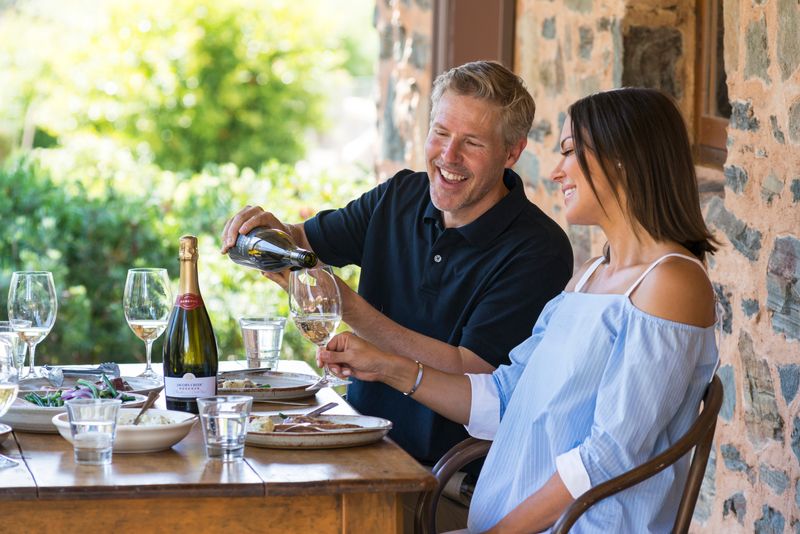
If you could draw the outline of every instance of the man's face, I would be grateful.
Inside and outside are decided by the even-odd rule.
[[[445,227],[459,227],[470,223],[498,202],[508,192],[502,180],[504,169],[515,163],[526,143],[524,138],[511,147],[505,147],[501,130],[499,107],[482,99],[445,92],[438,102],[426,142],[425,150],[432,202],[443,214]]]

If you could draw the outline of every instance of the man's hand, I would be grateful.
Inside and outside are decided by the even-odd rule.
[[[344,332],[333,337],[324,349],[320,349],[317,354],[317,360],[320,365],[328,365],[329,370],[337,376],[346,378],[351,376],[365,381],[380,381],[385,374],[385,365],[392,359],[391,355],[381,352],[373,345],[350,332]]]
[[[306,246],[304,234],[299,240],[294,229],[284,224],[271,213],[264,211],[260,206],[247,206],[242,209],[230,219],[226,223],[221,236],[221,240],[222,244],[221,253],[225,254],[230,248],[234,246],[238,236],[246,234],[256,227],[267,227],[281,230],[289,234],[296,243],[301,247]]]

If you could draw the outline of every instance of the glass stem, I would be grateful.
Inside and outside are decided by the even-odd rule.
[[[151,356],[153,340],[147,340],[149,341],[145,341],[146,347],[146,371],[152,371],[151,362]]]
[[[28,344],[30,355],[29,371],[27,376],[35,376],[35,355],[36,343],[30,343]]]

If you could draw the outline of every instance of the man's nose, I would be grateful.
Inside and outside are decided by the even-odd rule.
[[[461,155],[460,145],[457,140],[450,140],[444,148],[442,154],[443,160],[453,162],[460,161]]]

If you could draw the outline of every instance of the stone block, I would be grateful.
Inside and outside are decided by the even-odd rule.
[[[394,26],[395,32],[395,37],[393,45],[393,60],[399,63],[405,57],[406,37],[407,33],[405,27],[401,25]]]
[[[795,486],[795,502],[798,509],[800,509],[800,478],[797,479]]]
[[[785,527],[785,519],[780,511],[774,509],[767,505],[762,505],[762,517],[754,522],[754,534],[783,534]]]
[[[791,339],[800,339],[800,240],[792,236],[776,238],[768,263],[767,276],[767,297],[766,308],[773,312],[771,318],[773,330]]]
[[[734,514],[738,522],[742,525],[744,524],[744,519],[746,515],[746,498],[742,492],[737,492],[723,502],[723,517],[727,517],[730,514]]]
[[[791,193],[792,191],[792,202],[796,203],[800,201],[800,178],[794,178],[791,183],[790,188]]]
[[[751,484],[755,482],[755,476],[753,468],[742,459],[740,451],[733,444],[724,444],[719,448],[725,465],[728,470],[736,472],[741,472],[746,474]]]
[[[793,427],[791,435],[791,440],[790,445],[793,452],[799,463],[800,463],[800,416],[795,416],[793,422]]]
[[[707,211],[706,218],[707,222],[719,228],[727,237],[736,250],[743,254],[747,258],[754,261],[758,259],[761,246],[762,233],[749,227],[724,207],[724,201],[718,197],[714,197],[709,203],[709,207]]]
[[[543,38],[551,40],[556,38],[556,21],[555,17],[549,17],[545,18],[542,24],[542,31],[541,33]]]
[[[676,66],[683,55],[683,40],[680,31],[674,28],[666,27],[657,27],[631,26],[623,37],[622,50],[624,55],[623,59],[622,86],[636,86],[660,89],[680,100],[683,94],[682,84],[679,80]]]
[[[777,495],[781,495],[785,492],[789,485],[789,477],[785,471],[770,468],[768,465],[762,463],[759,467],[759,478],[760,482],[765,484],[771,488]]]
[[[389,60],[392,56],[394,44],[394,29],[392,25],[387,24],[379,30],[379,60]]]
[[[785,135],[781,130],[776,116],[770,115],[770,121],[771,129],[773,137],[781,144],[785,144]]]
[[[720,367],[717,373],[723,385],[723,400],[720,412],[720,417],[726,421],[731,421],[734,415],[736,398],[736,392],[734,370],[731,365],[725,365]]]
[[[594,32],[589,26],[579,26],[579,57],[587,60],[591,58],[594,41]]]
[[[431,0],[415,0],[418,7],[421,9],[426,11],[430,11],[431,7]]]
[[[569,9],[582,13],[590,13],[592,9],[593,0],[564,0],[564,5]]]
[[[744,190],[746,184],[748,180],[748,175],[745,169],[735,165],[726,165],[723,170],[726,186],[731,189],[734,193],[741,194]]]
[[[393,110],[395,103],[396,93],[395,88],[397,83],[394,76],[389,76],[386,92],[386,101],[383,114],[383,119],[381,141],[382,156],[388,160],[401,162],[405,160],[405,143],[398,129],[395,124]]]
[[[759,309],[759,302],[755,299],[743,299],[742,306],[743,312],[748,316],[746,317],[751,318],[758,313]]]
[[[721,325],[722,331],[728,334],[732,333],[732,316],[733,318],[731,302],[732,293],[726,290],[722,285],[713,282],[714,291],[718,302],[719,324]]]
[[[431,60],[431,46],[429,37],[415,32],[412,36],[411,53],[410,52],[409,62],[418,69],[422,70],[426,70]]]
[[[514,167],[515,172],[520,175],[524,182],[534,186],[542,182],[540,175],[540,167],[538,157],[530,150],[524,150]]]
[[[760,78],[766,82],[771,82],[767,72],[770,64],[767,33],[767,26],[765,17],[763,15],[760,19],[752,22],[747,26],[745,38],[746,50],[744,75],[746,80],[755,77]]]
[[[743,370],[743,408],[747,439],[758,448],[767,445],[771,440],[782,442],[784,438],[784,422],[779,412],[775,396],[775,391],[768,361],[756,355],[751,337],[746,331],[740,331],[738,346]]]
[[[800,365],[796,364],[790,364],[778,366],[778,371],[782,395],[786,404],[789,405],[794,399],[798,391],[798,387],[800,386]]]
[[[780,196],[784,186],[784,182],[779,177],[774,174],[770,173],[763,181],[761,185],[761,195],[763,200],[769,203],[771,203],[776,196]]]
[[[796,70],[800,64],[800,40],[798,37],[798,28],[800,28],[800,4],[795,0],[777,0],[777,11],[780,15],[777,20],[778,24],[777,35],[777,60],[780,67],[782,79],[786,82]]]
[[[790,140],[796,144],[800,144],[800,99],[796,100],[790,105],[788,113],[788,128]]]
[[[555,59],[552,61],[541,61],[538,66],[539,68],[539,80],[546,92],[550,96],[557,96],[563,93],[565,86],[565,79],[562,48],[560,42],[557,46]]]
[[[737,129],[747,131],[757,131],[760,125],[759,120],[755,117],[751,102],[747,101],[733,101],[732,106],[730,122],[731,127]]]
[[[693,520],[703,523],[707,522],[711,515],[712,509],[716,494],[716,449],[712,447],[710,453],[708,462],[698,497],[693,515]]]
[[[552,134],[552,126],[549,120],[544,119],[533,124],[531,129],[528,135],[528,139],[532,140],[532,141],[541,143],[544,140],[545,136]]]
[[[612,25],[612,20],[607,17],[602,17],[597,20],[596,27],[597,31],[609,31]]]

